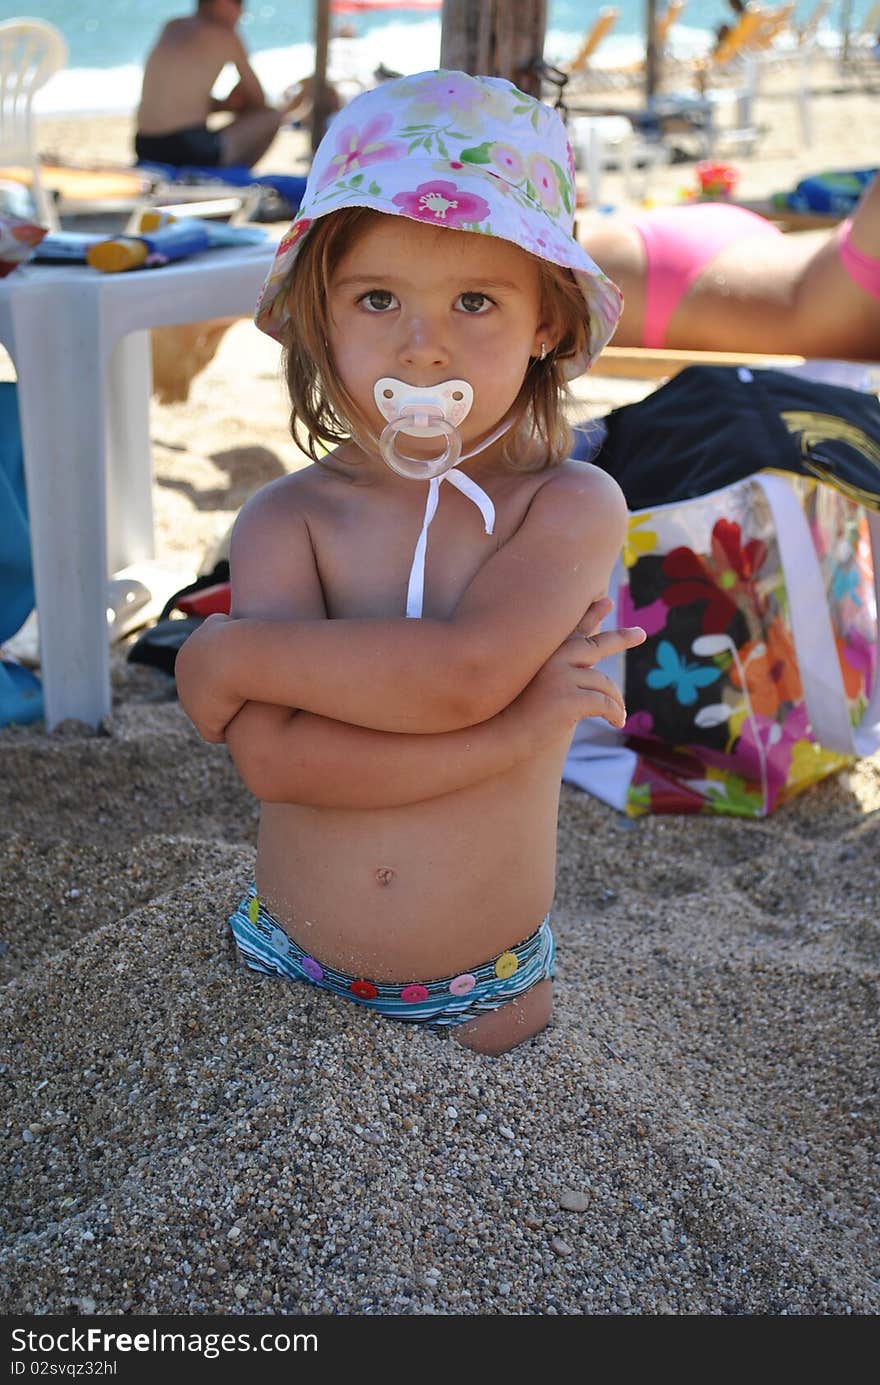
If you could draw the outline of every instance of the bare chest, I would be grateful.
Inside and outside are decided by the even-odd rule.
[[[487,533],[483,517],[472,501],[447,485],[441,485],[438,506],[429,526],[424,532],[427,486],[414,482],[411,494],[388,497],[362,493],[347,498],[309,524],[329,618],[391,617],[405,614],[408,587],[414,567],[424,562],[423,615],[440,619],[448,618],[483,565],[509,539],[522,522],[537,482],[520,478],[521,493],[505,486],[494,496],[495,518],[491,535]]]

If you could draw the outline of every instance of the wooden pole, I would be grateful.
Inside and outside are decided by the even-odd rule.
[[[645,94],[646,100],[649,104],[657,91],[659,73],[659,58],[656,40],[656,29],[657,21],[656,0],[645,0],[645,31],[646,53],[645,78]]]
[[[546,23],[546,0],[443,0],[440,66],[446,68],[465,71],[473,75],[486,75],[506,78],[531,95],[539,97],[541,90],[540,64],[542,60]]]
[[[315,62],[312,93],[313,103],[311,121],[311,148],[314,155],[325,131],[329,113],[327,78],[327,67],[330,21],[330,0],[315,0],[314,20],[315,24]]]
[[[852,0],[843,0],[841,11],[841,30],[842,40],[840,56],[841,63],[845,65],[849,58],[852,22]]]

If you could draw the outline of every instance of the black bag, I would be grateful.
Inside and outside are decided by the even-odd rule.
[[[594,461],[618,481],[632,510],[702,496],[769,467],[828,481],[857,501],[877,508],[880,497],[880,404],[876,396],[782,371],[719,366],[689,366],[642,401],[613,410],[606,418],[607,436]]]

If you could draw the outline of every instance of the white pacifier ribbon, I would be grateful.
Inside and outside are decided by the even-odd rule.
[[[423,609],[425,566],[428,531],[438,505],[441,481],[447,480],[478,507],[483,519],[486,535],[493,534],[495,519],[495,507],[489,496],[466,474],[456,469],[450,469],[441,476],[430,478],[429,488],[422,528],[415,549],[410,572],[407,594],[406,613],[407,618],[421,618]]]

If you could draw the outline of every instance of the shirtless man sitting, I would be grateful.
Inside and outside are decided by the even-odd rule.
[[[243,10],[241,0],[199,0],[194,15],[171,20],[164,27],[146,62],[135,140],[135,154],[139,161],[206,166],[253,165],[268,149],[286,112],[267,104],[263,89],[249,62],[247,52],[235,28]],[[224,100],[216,100],[210,92],[226,63],[235,66],[240,80]],[[221,129],[208,129],[208,114],[223,111],[233,113],[233,119]]]

